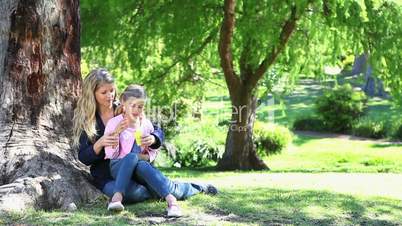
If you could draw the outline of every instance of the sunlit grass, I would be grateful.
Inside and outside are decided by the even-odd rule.
[[[395,172],[402,173],[402,145],[395,144],[383,145],[378,144],[372,141],[356,140],[349,140],[342,138],[319,138],[307,136],[296,136],[296,138],[291,146],[290,146],[280,154],[268,157],[265,160],[272,170],[278,172]]]
[[[52,211],[48,212],[31,210],[23,213],[16,214],[0,214],[0,224],[59,225],[83,225],[147,225],[151,224],[160,225],[267,225],[271,224],[316,225],[395,225],[401,224],[402,214],[402,204],[400,200],[389,198],[363,195],[354,195],[323,190],[313,185],[307,189],[284,188],[276,185],[268,180],[272,175],[268,172],[226,172],[218,173],[211,171],[198,174],[194,171],[182,170],[177,171],[165,170],[166,173],[176,179],[193,180],[196,175],[197,179],[212,181],[221,190],[218,196],[197,195],[185,201],[180,201],[184,214],[183,218],[175,219],[164,218],[165,203],[161,201],[150,201],[126,206],[126,210],[118,214],[114,214],[107,211],[105,202],[99,202],[86,206],[82,206],[75,212]],[[215,180],[211,179],[215,173]]]

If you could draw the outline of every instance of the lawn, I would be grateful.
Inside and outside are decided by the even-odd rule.
[[[28,211],[24,213],[4,214],[0,216],[0,224],[58,225],[73,224],[98,225],[147,225],[151,224],[156,225],[281,225],[285,224],[296,225],[400,225],[402,217],[402,204],[401,199],[389,197],[380,197],[361,193],[357,195],[349,192],[335,192],[330,189],[323,189],[311,182],[309,187],[297,189],[296,181],[292,181],[296,186],[292,185],[286,174],[274,174],[267,172],[221,172],[189,170],[165,169],[165,173],[171,177],[183,180],[193,180],[212,181],[220,190],[220,194],[214,197],[203,195],[198,195],[180,203],[183,208],[184,217],[176,219],[169,219],[164,217],[163,212],[165,208],[165,203],[158,201],[151,201],[127,206],[126,210],[119,214],[113,214],[106,211],[106,201],[99,201],[89,205],[80,207],[78,211],[70,212],[54,211],[50,212],[40,211]],[[283,176],[290,186],[282,186],[280,182],[274,183]],[[302,180],[304,176],[301,173],[298,177]],[[272,182],[269,178],[276,178]],[[398,180],[397,185],[402,184]],[[396,179],[401,179],[398,175]]]
[[[196,181],[211,182],[219,188],[220,192],[218,196],[198,195],[180,203],[184,213],[183,218],[169,219],[164,217],[165,203],[160,201],[151,201],[127,206],[126,210],[119,214],[112,214],[106,211],[106,199],[101,199],[87,205],[81,206],[76,212],[50,211],[38,211],[32,210],[21,213],[0,213],[0,224],[59,225],[71,224],[78,225],[214,225],[402,225],[402,149],[402,144],[385,141],[377,141],[336,134],[317,134],[305,132],[296,132],[293,141],[281,154],[265,157],[264,160],[271,170],[260,172],[217,172],[211,167],[198,169],[180,168],[161,168],[169,178],[185,181]],[[228,127],[218,125],[220,121],[227,120],[230,114],[230,103],[226,92],[221,86],[210,90],[203,107],[203,114],[201,120],[190,117],[182,119],[180,135],[171,141],[179,146],[189,148],[189,142],[202,139],[223,148]],[[273,115],[275,123],[290,127],[296,118],[314,113],[314,98],[322,92],[323,85],[304,79],[294,92],[280,101],[275,99],[274,105],[261,105],[257,112],[257,119],[266,123]],[[402,110],[393,106],[387,99],[369,99],[368,119],[392,123],[399,120]],[[161,166],[170,164],[162,152],[158,160]]]
[[[402,144],[385,142],[379,142],[371,140],[361,140],[357,138],[347,136],[325,135],[318,136],[306,135],[296,135],[293,143],[280,154],[271,156],[264,159],[272,171],[279,172],[374,172],[387,172],[402,173]]]

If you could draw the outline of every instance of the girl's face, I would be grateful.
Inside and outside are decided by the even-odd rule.
[[[97,104],[98,107],[111,108],[113,107],[113,102],[115,97],[116,91],[115,85],[111,83],[103,83],[105,84],[100,84],[97,88],[95,92],[95,97]]]
[[[126,116],[129,120],[134,121],[136,121],[143,113],[145,102],[145,100],[140,98],[129,97],[125,102],[124,100],[123,104]]]

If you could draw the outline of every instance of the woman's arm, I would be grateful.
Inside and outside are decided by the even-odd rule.
[[[78,158],[82,163],[86,165],[90,165],[98,161],[103,159],[104,155],[100,155],[99,153],[100,151],[97,152],[94,148],[94,146],[90,140],[89,139],[86,133],[83,131],[80,137],[79,146]]]
[[[156,125],[154,124],[152,124],[154,128],[154,130],[151,134],[155,139],[154,141],[149,147],[153,149],[158,149],[163,144],[164,140],[164,133],[162,129]]]
[[[106,135],[105,135],[101,137],[93,144],[89,139],[84,130],[80,138],[79,147],[78,157],[80,161],[86,165],[91,165],[96,162],[101,160],[105,158],[105,153],[103,152],[102,151],[105,146],[114,146],[118,144],[118,136]]]

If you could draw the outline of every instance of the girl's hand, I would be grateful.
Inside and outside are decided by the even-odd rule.
[[[150,135],[142,137],[141,142],[141,146],[144,147],[148,147],[155,143],[155,137],[153,135]]]
[[[118,135],[108,134],[106,134],[101,137],[101,138],[96,141],[93,147],[96,154],[98,155],[104,146],[105,147],[110,146],[114,147],[118,145],[119,142]]]
[[[121,132],[128,128],[128,119],[125,117],[117,126],[113,133],[113,134],[118,136]]]

